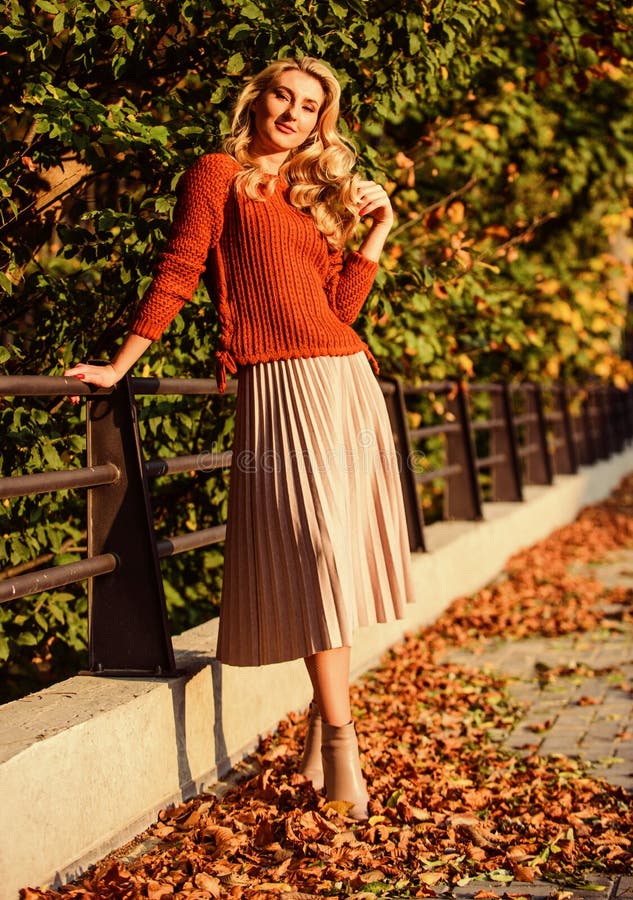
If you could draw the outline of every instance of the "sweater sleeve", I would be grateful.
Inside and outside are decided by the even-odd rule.
[[[343,323],[350,324],[355,321],[369,293],[379,267],[377,262],[371,261],[356,251],[349,252],[343,261],[343,255],[341,251],[331,253],[329,269],[324,287],[329,306]]]
[[[178,183],[176,207],[166,246],[159,256],[152,283],[139,303],[131,324],[131,332],[152,340],[158,339],[186,302],[190,300],[203,272],[210,249],[218,244],[222,232],[225,201],[231,176],[236,170],[236,165],[230,157],[222,154],[209,154],[201,157],[187,170]]]

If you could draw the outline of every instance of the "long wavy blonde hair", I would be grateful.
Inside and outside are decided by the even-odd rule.
[[[241,93],[234,108],[230,135],[224,142],[224,150],[236,159],[244,169],[236,175],[236,182],[248,197],[262,201],[275,187],[269,176],[259,168],[249,152],[254,132],[254,117],[252,107],[255,100],[278,81],[282,73],[289,70],[298,70],[315,78],[321,85],[325,98],[314,130],[304,143],[290,152],[278,174],[290,184],[289,200],[294,207],[311,215],[317,227],[334,249],[341,249],[353,233],[359,221],[358,208],[355,202],[359,176],[350,172],[356,160],[355,151],[339,132],[337,126],[339,114],[340,85],[330,69],[322,61],[309,57],[298,59],[283,59],[273,62],[251,80]]]

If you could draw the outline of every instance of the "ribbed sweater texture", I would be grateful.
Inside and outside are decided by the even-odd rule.
[[[327,355],[342,356],[364,350],[377,372],[378,366],[369,349],[350,326],[356,318],[371,288],[379,264],[354,251],[345,254],[331,250],[309,214],[302,213],[288,202],[289,185],[278,179],[273,193],[261,201],[248,198],[233,184],[240,165],[225,153],[204,154],[180,179],[173,221],[167,244],[159,257],[153,280],[137,309],[131,327],[132,332],[152,340],[158,339],[185,303],[190,300],[201,276],[218,311],[220,336],[216,357],[216,377],[220,393],[225,390],[227,369],[236,374],[238,366],[283,359]]]

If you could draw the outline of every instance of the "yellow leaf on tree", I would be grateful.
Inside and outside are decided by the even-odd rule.
[[[543,340],[541,335],[533,329],[529,329],[526,333],[526,335],[530,343],[534,346],[539,347],[543,347]]]
[[[595,332],[599,332],[608,330],[609,326],[608,321],[604,317],[600,316],[594,316],[591,323],[591,330]]]
[[[613,377],[613,383],[618,389],[625,390],[627,389],[629,385],[627,380],[624,375],[620,373],[616,373]]]
[[[414,161],[408,157],[401,151],[399,151],[396,156],[396,165],[401,168],[410,168],[414,166]]]
[[[575,292],[574,297],[576,303],[585,309],[590,310],[594,308],[595,302],[595,296],[588,290],[584,288]]]
[[[476,146],[477,142],[473,137],[464,135],[458,135],[457,139],[460,149],[469,150]]]
[[[570,321],[572,328],[578,333],[582,332],[584,328],[584,323],[581,314],[576,310],[572,310]]]
[[[466,354],[460,354],[457,359],[459,365],[464,372],[471,377],[474,376],[474,368],[472,359]]]
[[[558,299],[560,300],[553,301],[550,308],[550,315],[555,319],[559,321],[568,323],[572,322],[573,312],[572,308],[568,302]]]
[[[557,340],[557,344],[564,357],[571,357],[578,351],[578,341],[573,329],[565,329],[559,333]]]
[[[540,282],[537,285],[539,291],[547,296],[554,296],[560,292],[561,284],[559,280],[555,279],[546,279]]]
[[[463,222],[465,214],[465,209],[464,204],[460,201],[456,201],[449,206],[447,212],[448,218],[455,224],[460,224]]]
[[[591,344],[591,348],[593,352],[597,355],[603,355],[608,356],[611,354],[612,350],[610,343],[606,340],[602,338],[595,338]]]
[[[603,359],[596,363],[594,367],[594,373],[598,376],[602,378],[607,378],[611,373],[611,366],[608,360]]]

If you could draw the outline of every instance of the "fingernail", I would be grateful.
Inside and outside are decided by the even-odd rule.
[[[85,379],[85,375],[81,373],[80,373],[75,376],[75,377],[81,380],[83,380]]]

